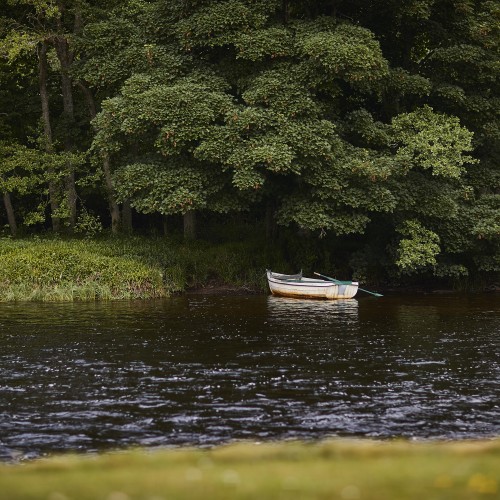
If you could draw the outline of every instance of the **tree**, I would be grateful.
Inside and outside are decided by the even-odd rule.
[[[385,275],[399,277],[412,274],[456,277],[499,270],[500,242],[497,225],[499,185],[498,6],[492,1],[414,0],[408,2],[361,0],[324,2],[259,0],[182,1],[136,0],[110,2],[105,10],[92,0],[11,0],[4,16],[10,20],[2,45],[18,66],[36,46],[40,56],[37,77],[43,110],[45,152],[71,162],[61,170],[67,175],[66,193],[70,193],[72,153],[91,149],[92,166],[104,181],[113,232],[120,228],[120,207],[133,206],[140,214],[183,214],[186,238],[195,235],[195,214],[246,211],[266,219],[270,235],[276,223],[322,249],[323,254],[342,252],[337,259],[350,259],[351,270],[361,276],[383,266]],[[57,172],[49,176],[54,190],[50,198],[57,202]],[[101,197],[98,188],[90,196]]]
[[[391,235],[408,254],[412,247],[404,245],[405,228],[415,220],[419,227],[434,217],[433,229],[439,232],[439,215],[405,209],[407,195],[417,189],[424,194],[422,205],[432,196],[425,194],[440,192],[439,202],[453,205],[456,213],[458,200],[466,189],[460,181],[466,162],[473,163],[464,153],[471,150],[471,135],[452,117],[433,113],[430,108],[418,108],[419,99],[431,93],[431,84],[427,78],[403,69],[391,68],[378,42],[369,30],[332,16],[306,20],[293,20],[296,7],[288,9],[285,24],[272,3],[262,5],[262,10],[250,9],[246,2],[227,1],[201,7],[178,23],[177,34],[186,49],[195,55],[206,58],[207,51],[220,61],[219,69],[236,91],[235,100],[241,104],[223,126],[214,127],[194,152],[195,156],[215,163],[219,162],[233,173],[233,184],[242,191],[259,190],[278,201],[277,218],[282,225],[294,224],[322,235],[331,230],[335,235],[363,234],[372,221],[381,221],[377,213],[390,214]],[[426,268],[418,258],[413,266],[411,256],[400,256],[392,261],[405,271]],[[415,112],[398,116],[403,110],[403,103]],[[318,8],[316,14],[325,12]]]
[[[499,235],[492,230],[484,240],[476,228],[482,225],[478,218],[479,212],[487,217],[485,225],[496,228],[494,217],[496,203],[495,196],[499,190],[499,111],[498,63],[500,11],[496,2],[484,1],[479,2],[465,1],[450,2],[443,0],[417,0],[410,2],[339,2],[339,10],[345,15],[356,19],[365,27],[370,29],[380,41],[383,52],[392,66],[390,79],[380,93],[380,108],[372,98],[370,112],[378,119],[391,119],[401,113],[408,113],[427,102],[437,113],[458,117],[461,125],[474,133],[473,142],[474,156],[480,163],[470,162],[464,165],[461,173],[462,185],[457,192],[455,209],[449,212],[450,203],[444,203],[440,208],[434,203],[443,216],[439,228],[435,228],[440,235],[441,253],[434,271],[439,276],[457,276],[482,270],[490,272],[496,269],[491,263],[498,261]],[[420,192],[429,192],[430,187],[434,187],[433,192],[442,193],[437,184],[432,182]]]
[[[88,3],[80,0],[11,0],[2,20],[3,30],[2,48],[11,64],[20,58],[26,59],[27,53],[32,57],[33,65],[37,59],[38,83],[43,130],[40,136],[40,141],[47,153],[55,153],[62,148],[71,157],[70,153],[76,153],[79,130],[75,108],[72,71],[74,56],[72,40],[82,27],[82,11],[90,7]],[[61,188],[52,181],[59,176],[57,172],[48,173],[53,228],[57,233],[60,229],[62,216],[71,228],[75,225],[77,214],[77,197],[75,181],[74,161],[65,166],[64,196],[61,196]],[[54,70],[58,71],[60,80],[58,90],[62,98],[58,104],[51,94],[55,94],[53,76]]]
[[[96,117],[96,110],[100,105],[95,103],[94,95],[98,96],[98,101],[104,98],[116,95],[125,81],[135,73],[147,72],[158,65],[158,59],[165,60],[165,49],[156,45],[158,26],[162,21],[156,14],[155,5],[141,0],[133,0],[125,2],[115,2],[114,7],[111,3],[108,10],[100,12],[92,22],[88,22],[76,40],[76,49],[79,55],[73,66],[73,73],[86,93],[92,120]],[[122,218],[113,179],[113,155],[118,151],[110,144],[114,143],[112,127],[108,124],[101,127],[107,120],[97,119],[97,134],[93,150],[96,165],[101,164],[111,217],[112,231],[116,234],[130,216]],[[123,210],[130,206],[129,199],[123,198]],[[167,68],[170,61],[164,60]]]

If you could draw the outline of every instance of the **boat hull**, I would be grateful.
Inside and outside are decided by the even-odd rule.
[[[297,279],[281,279],[274,277],[272,272],[267,272],[268,282],[271,293],[276,296],[312,299],[334,300],[337,299],[349,299],[354,297],[358,290],[358,283],[354,282],[347,284],[336,284],[325,281],[305,278]]]

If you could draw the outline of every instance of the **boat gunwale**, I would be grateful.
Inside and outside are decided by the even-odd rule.
[[[329,283],[325,281],[306,282],[300,281],[289,281],[277,280],[272,278],[268,278],[269,282],[275,283],[281,285],[288,286],[315,287],[327,288],[331,287],[340,286],[333,283]]]
[[[336,287],[341,286],[358,286],[359,284],[358,282],[340,283],[339,284],[322,280],[315,280],[311,279],[311,281],[293,280],[284,280],[278,279],[268,276],[268,281],[276,284],[294,286],[314,287],[318,286],[322,288]]]

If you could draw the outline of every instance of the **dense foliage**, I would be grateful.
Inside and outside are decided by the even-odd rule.
[[[433,276],[439,278],[495,277],[500,270],[500,7],[491,0],[412,0],[408,2],[361,0],[308,1],[282,0],[133,0],[101,2],[90,0],[3,0],[0,23],[0,190],[4,199],[0,217],[14,236],[20,232],[96,233],[107,227],[115,233],[132,231],[132,213],[136,231],[166,225],[175,230],[182,216],[185,237],[195,238],[196,220],[207,228],[225,216],[261,225],[262,232],[288,248],[290,261],[306,268],[318,264],[363,279]]]

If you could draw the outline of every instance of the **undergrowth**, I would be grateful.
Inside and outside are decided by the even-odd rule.
[[[46,239],[36,238],[20,240],[0,239],[0,301],[56,301],[129,299],[163,297],[192,288],[198,288],[210,285],[229,285],[263,291],[266,285],[264,272],[266,267],[275,264],[282,267],[282,262],[275,256],[273,251],[258,243],[241,242],[221,244],[211,244],[204,242],[181,243],[174,240],[162,238],[125,237],[111,238],[96,239]]]

